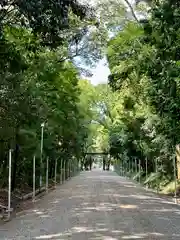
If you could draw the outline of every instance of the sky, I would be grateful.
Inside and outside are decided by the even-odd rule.
[[[85,77],[90,80],[93,85],[96,85],[100,83],[107,83],[108,79],[108,75],[110,74],[110,71],[107,64],[104,63],[106,63],[106,59],[104,57],[104,59],[99,61],[94,69],[91,71],[93,75],[92,77]],[[88,3],[93,5],[96,2],[100,0],[88,0],[88,1]],[[87,0],[79,0],[79,2],[86,3],[87,1]],[[130,3],[133,4],[135,0],[129,0]],[[126,3],[125,4],[126,6]]]
[[[91,71],[93,75],[92,77],[86,78],[90,80],[93,85],[96,85],[100,83],[107,83],[108,79],[108,75],[110,74],[110,71],[107,64],[104,63],[106,63],[106,59],[104,57],[104,59],[99,61],[94,69],[92,70]],[[86,3],[88,1],[88,3],[93,5],[94,3],[98,1],[102,1],[103,0],[79,0],[79,2]],[[144,18],[143,14],[142,16],[135,11],[136,15],[138,19],[140,18]],[[132,6],[133,5],[135,4],[135,0],[129,0],[129,2]],[[128,7],[127,8],[131,16],[131,12],[128,6],[124,0],[124,4]]]
[[[108,77],[108,76],[110,73],[110,71],[106,63],[106,61],[107,60],[103,59],[99,61],[96,66],[92,72],[93,76],[89,78],[88,78],[94,86],[95,85],[96,85],[100,83],[107,83]]]

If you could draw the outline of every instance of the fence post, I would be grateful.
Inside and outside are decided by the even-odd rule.
[[[66,179],[66,162],[64,158],[64,165],[63,170],[64,168],[64,175],[63,173],[64,179],[63,183]]]
[[[176,157],[175,155],[173,160],[175,161],[173,161],[174,169],[174,178],[175,184],[174,182],[175,186],[174,184],[175,189],[174,192],[175,203],[177,203],[177,181],[176,168]]]
[[[70,161],[68,161],[68,181],[70,178]]]
[[[55,184],[54,185],[56,189],[57,174],[57,157],[55,160],[55,166],[54,179]]]
[[[65,170],[67,175],[67,179],[66,177],[67,181],[69,177],[69,159],[65,165],[67,169]]]
[[[61,158],[60,169],[60,184],[62,184],[63,180],[62,170],[64,169],[62,169],[63,161]]]
[[[79,161],[80,161],[78,157],[77,159],[77,163],[76,170],[76,174],[80,173],[79,172]]]
[[[73,177],[73,169],[72,171],[73,167],[73,160],[71,158],[70,165],[70,177]]]
[[[76,176],[77,172],[77,162],[78,162],[77,158],[75,158],[75,162],[73,170],[74,171],[73,175]]]
[[[74,170],[75,158],[73,156],[72,165],[72,178],[74,175]]]
[[[158,169],[157,160],[156,158],[156,173],[158,173]],[[158,182],[157,185],[156,190],[158,194]],[[158,181],[158,180],[157,179],[157,181]]]
[[[129,163],[127,162],[127,158],[126,161],[126,179],[128,176],[128,171]]]
[[[76,163],[77,161],[75,157],[73,167],[73,176],[77,175],[76,174]]]
[[[124,172],[124,178],[126,175],[126,162],[124,160],[123,164],[124,168],[123,166]]]
[[[122,162],[119,165],[120,166],[120,176],[122,176]],[[116,162],[116,166],[117,166],[117,162]],[[117,167],[116,167],[117,170]],[[117,161],[117,160],[116,160]]]
[[[122,175],[124,178],[124,160],[122,160]]]
[[[78,162],[78,158],[76,158],[76,164],[74,170],[74,176],[78,175],[77,174],[77,170]]]
[[[35,177],[36,179],[35,170],[36,162],[35,164],[36,158],[34,154],[33,161],[33,196],[32,201],[35,202],[35,179],[36,181]]]
[[[139,183],[141,183],[141,160],[139,158]]]
[[[147,182],[147,156],[146,158],[146,180]],[[146,188],[146,190],[148,186],[146,182]]]
[[[12,157],[12,151],[10,148],[9,153],[9,181],[8,185],[9,183],[8,190],[8,220],[10,218],[11,206],[11,171]]]
[[[46,165],[46,193],[48,193],[48,164],[49,158],[47,156]]]
[[[124,161],[122,159],[122,175],[124,178]]]
[[[73,169],[74,157],[71,161],[71,177],[73,177]]]
[[[134,170],[134,166],[133,161],[132,159],[131,170],[133,176]]]
[[[121,163],[121,176],[123,176],[123,160]]]
[[[71,177],[71,163],[72,159],[70,159],[69,166],[69,180]]]

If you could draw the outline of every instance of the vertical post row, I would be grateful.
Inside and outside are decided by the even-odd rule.
[[[64,167],[63,165],[64,172],[63,177],[64,175],[64,182],[66,179],[66,169],[65,158],[64,160]]]
[[[69,165],[69,178],[71,178],[71,166],[72,160],[71,158]]]
[[[33,196],[32,201],[35,202],[35,190],[36,192],[35,187],[35,178],[36,178],[35,174],[35,170],[36,162],[35,164],[36,159],[34,154],[33,161]]]
[[[42,186],[42,173],[43,169],[42,171],[43,167],[43,162],[42,164],[43,156],[43,142],[44,128],[44,123],[42,123],[41,126],[41,139],[40,154],[40,190]]]
[[[146,182],[147,180],[147,156],[146,158]],[[146,184],[146,189],[147,187],[147,182]]]
[[[141,160],[139,158],[139,184],[141,181]]]
[[[63,166],[63,160],[61,158],[60,169],[60,184],[64,183],[63,182],[63,174],[62,176],[63,168],[62,170]]]
[[[134,163],[132,159],[132,161],[131,167],[132,165],[131,169],[133,175],[134,172],[134,164],[132,163]]]
[[[155,165],[156,169],[155,170],[157,174],[158,170],[157,159],[156,160],[155,164],[156,162],[156,167]],[[158,179],[157,181],[157,185],[156,190],[158,194]]]
[[[12,156],[12,151],[10,148],[9,153],[9,179],[8,186],[9,184],[8,189],[8,220],[10,218],[11,206],[11,170]]]
[[[122,159],[122,176],[124,176],[124,163]]]
[[[48,193],[48,166],[49,158],[47,156],[46,165],[46,193]]]
[[[56,189],[57,174],[57,157],[55,160],[55,167],[54,172],[55,170],[54,175],[54,185]]]
[[[175,183],[174,188],[175,188],[174,193],[175,203],[177,203],[177,181],[176,168],[176,157],[175,155],[173,160],[175,161],[173,161],[174,169],[174,185]]]

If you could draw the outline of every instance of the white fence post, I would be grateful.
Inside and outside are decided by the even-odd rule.
[[[122,160],[120,167],[121,165],[121,176],[123,176],[123,162]]]
[[[46,169],[46,193],[48,193],[48,166],[49,158],[47,156]]]
[[[8,190],[8,220],[10,218],[11,206],[11,171],[12,157],[12,151],[10,148],[9,153],[9,181],[8,185],[9,183]]]
[[[56,188],[57,174],[57,157],[55,160],[55,174],[54,172],[55,176],[54,174],[55,187]]]
[[[77,160],[78,159],[74,158],[73,171],[73,176],[75,176],[76,172],[76,166]],[[93,169],[93,165],[92,163],[92,167]]]
[[[72,158],[70,161],[69,167],[70,165],[70,177],[71,179],[72,169]]]
[[[70,179],[72,176],[72,164],[73,166],[72,162],[72,158],[70,161]]]
[[[122,176],[124,176],[124,163],[122,159]]]
[[[155,171],[156,171],[156,173],[158,173],[158,163],[156,158],[156,170]],[[158,189],[158,183],[157,183],[157,187],[156,190],[158,194],[159,189]],[[157,181],[158,182],[158,181]]]
[[[134,167],[133,163],[133,159],[132,161],[131,168],[132,175],[134,171],[133,167]]]
[[[141,160],[139,158],[139,184],[141,181]]]
[[[176,169],[176,157],[175,155],[173,160],[175,161],[173,161],[174,165],[173,163],[174,167],[174,182],[175,180],[174,185],[175,183],[174,187],[175,187],[174,193],[175,203],[177,203],[177,182]]]
[[[70,177],[70,161],[68,161],[68,180]]]
[[[62,184],[63,180],[62,169],[63,171],[62,167],[63,163],[62,165],[63,161],[61,158],[60,169],[60,184]]]
[[[63,177],[63,183],[65,181],[66,175],[65,162],[65,158],[63,164],[64,162],[63,166],[64,164],[63,168],[64,172]]]
[[[32,199],[34,203],[35,201],[35,168],[36,164],[35,161],[36,159],[34,154],[33,161],[33,198]]]
[[[146,158],[146,180],[147,182],[147,156]],[[146,189],[147,189],[147,185],[148,186],[146,182]]]

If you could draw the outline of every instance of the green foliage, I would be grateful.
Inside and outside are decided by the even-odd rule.
[[[118,0],[107,2],[107,6],[101,2],[97,4],[97,13],[100,20],[98,24],[93,10],[88,6],[81,5],[76,1],[26,1],[9,1],[3,0],[0,4],[0,92],[0,160],[1,182],[4,187],[7,183],[8,149],[13,148],[12,186],[13,190],[21,181],[27,184],[32,184],[32,158],[35,153],[37,160],[37,172],[40,173],[40,158],[41,122],[45,123],[44,132],[43,163],[48,156],[50,158],[50,178],[54,175],[55,159],[58,159],[58,170],[62,160],[66,160],[66,169],[68,160],[75,159],[81,159],[86,151],[91,152],[95,151],[108,152],[119,162],[123,159],[126,163],[135,163],[137,159],[141,160],[142,179],[143,179],[147,158],[148,166],[149,181],[153,184],[158,179],[164,181],[164,178],[172,178],[173,165],[172,165],[175,146],[180,140],[180,115],[179,111],[180,103],[180,86],[179,82],[180,70],[180,43],[179,39],[180,29],[180,13],[179,2],[166,0],[157,4],[152,0],[149,19],[138,22],[133,9],[129,2],[125,1],[130,8],[132,16],[136,21],[129,21],[127,7]],[[84,63],[92,65],[103,56],[105,49],[111,73],[109,77],[109,85],[103,83],[93,87],[88,80],[80,80],[79,73],[82,69],[75,66],[74,58],[80,56]],[[111,40],[108,35],[109,31],[116,34]],[[161,174],[150,174],[157,171]]]
[[[63,44],[64,40],[63,32],[62,31],[67,29],[71,31],[69,27],[70,23],[70,15],[69,13],[71,9],[74,15],[79,17],[81,21],[85,18],[92,20],[94,19],[93,9],[86,5],[79,4],[78,1],[74,0],[66,1],[67,0],[51,1],[47,0],[43,1],[37,0],[31,0],[27,1],[25,0],[17,1],[13,1],[3,0],[0,4],[0,27],[2,30],[4,26],[8,25],[12,25],[16,22],[16,26],[25,27],[32,30],[34,34],[39,36],[43,44],[47,46],[54,47],[52,48],[59,46],[59,44]]]
[[[141,167],[145,172],[145,159],[148,159],[148,173],[155,172],[155,167],[157,162],[157,169],[160,173],[160,176],[150,177],[149,181],[153,182],[152,178],[156,180],[166,178],[169,180],[173,177],[173,160],[175,149],[175,145],[179,143],[180,130],[179,113],[180,102],[179,93],[179,78],[180,74],[179,61],[179,42],[180,20],[179,16],[180,12],[178,6],[179,2],[164,1],[158,5],[152,0],[151,15],[148,20],[141,24],[130,22],[108,43],[107,56],[111,72],[109,79],[109,84],[114,91],[119,92],[121,109],[119,113],[119,120],[110,130],[110,150],[112,155],[119,158],[126,157],[133,162],[137,159],[141,159]]]
[[[78,87],[79,81],[78,71],[70,61],[59,62],[58,60],[61,53],[54,51],[42,46],[39,38],[35,38],[33,34],[24,28],[8,27],[4,30],[4,36],[0,41],[0,49],[2,57],[0,61],[0,81],[1,101],[0,105],[1,111],[0,116],[1,122],[0,133],[1,137],[0,146],[0,154],[1,160],[0,165],[1,173],[1,185],[6,187],[7,181],[8,152],[9,148],[13,148],[12,165],[12,190],[22,182],[32,185],[32,159],[34,154],[36,155],[37,175],[39,177],[40,167],[41,122],[45,122],[44,133],[43,156],[43,163],[49,157],[50,168],[49,173],[51,179],[54,175],[55,159],[58,159],[58,172],[60,168],[60,164],[63,159],[68,161],[74,157],[80,159],[83,155],[85,145],[88,132],[88,122],[83,126],[85,118],[87,118],[87,114],[84,110],[85,106],[80,103],[79,95],[82,90]],[[64,57],[67,52],[64,46]],[[58,145],[61,141],[61,146]]]

